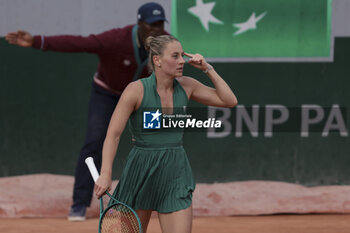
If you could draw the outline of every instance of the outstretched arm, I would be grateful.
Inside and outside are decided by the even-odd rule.
[[[31,47],[37,49],[54,51],[59,52],[76,52],[99,53],[103,53],[104,51],[108,51],[116,45],[116,39],[119,35],[120,29],[113,29],[96,35],[94,34],[88,36],[70,35],[41,36],[33,36],[28,32],[20,30],[16,32],[11,32],[6,35],[5,39],[11,44],[12,44],[24,47]]]
[[[102,153],[102,162],[101,173],[99,178],[96,183],[95,188],[95,192],[98,197],[101,197],[105,191],[110,189],[112,180],[112,167],[122,133],[131,114],[136,109],[137,103],[140,103],[139,99],[143,94],[143,88],[141,82],[137,81],[129,84],[123,92],[111,118],[104,143]]]
[[[200,103],[207,105],[221,107],[234,107],[238,103],[235,95],[227,84],[222,78],[214,69],[211,65],[206,62],[202,55],[198,54],[193,54],[185,53],[186,56],[190,57],[189,63],[196,68],[201,70],[205,72],[213,83],[215,88],[209,87],[192,78],[184,78],[181,80],[184,86],[188,90],[190,94],[190,98]]]

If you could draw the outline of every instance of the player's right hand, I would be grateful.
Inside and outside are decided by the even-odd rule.
[[[16,32],[9,32],[5,37],[6,40],[11,44],[17,45],[23,47],[30,47],[33,45],[34,39],[32,35],[25,31],[19,30]]]
[[[97,180],[95,184],[94,190],[97,197],[97,198],[101,198],[104,195],[106,191],[110,191],[111,189],[111,185],[112,181],[111,178],[105,177],[101,175]]]

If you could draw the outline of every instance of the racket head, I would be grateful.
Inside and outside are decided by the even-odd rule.
[[[99,226],[99,233],[142,233],[141,223],[135,211],[128,206],[120,202],[118,202],[109,206],[105,209],[100,217]]]

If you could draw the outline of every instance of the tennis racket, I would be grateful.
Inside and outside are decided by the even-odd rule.
[[[99,233],[142,233],[141,223],[135,211],[131,208],[125,204],[120,202],[113,197],[108,191],[104,192],[113,200],[116,202],[109,206],[104,209],[103,204],[103,197],[100,198],[100,208],[99,229]],[[94,180],[96,182],[99,176],[99,174],[97,170],[92,157],[88,157],[85,161]]]

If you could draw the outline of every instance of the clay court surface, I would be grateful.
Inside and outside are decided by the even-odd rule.
[[[193,233],[270,233],[350,233],[350,215],[274,215],[272,216],[252,216],[230,217],[198,217],[194,218],[193,227]],[[98,219],[89,219],[84,222],[70,222],[63,218],[50,219],[40,218],[42,219],[30,218],[15,219],[5,218],[0,218],[0,233],[74,233],[78,232],[85,233],[97,233]],[[157,217],[152,217],[147,233],[161,233]]]

